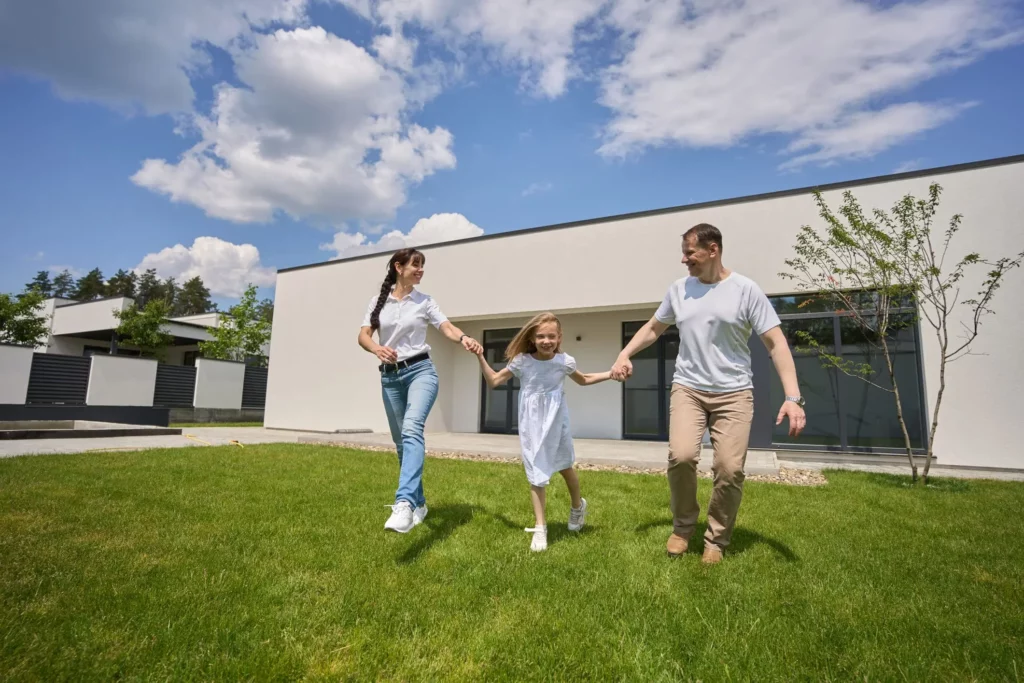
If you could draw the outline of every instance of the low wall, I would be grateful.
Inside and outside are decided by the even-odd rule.
[[[239,362],[199,358],[196,363],[197,372],[194,407],[237,410],[241,410],[244,381],[245,365]]]
[[[157,407],[66,405],[0,405],[0,421],[80,420],[166,427],[169,423],[169,409]]]
[[[264,420],[264,409],[221,409],[199,408],[171,408],[170,423],[227,423],[250,422],[262,424]]]
[[[32,347],[0,344],[0,399],[0,404],[24,404],[26,400],[34,350]]]
[[[92,358],[86,404],[98,406],[152,406],[156,379],[157,365],[156,360],[117,356],[94,355]]]

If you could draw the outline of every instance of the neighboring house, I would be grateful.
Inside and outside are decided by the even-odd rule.
[[[72,355],[113,354],[118,355],[139,355],[138,350],[118,341],[114,333],[119,323],[113,312],[125,310],[135,302],[129,297],[113,297],[82,302],[52,297],[45,302],[43,311],[50,319],[50,334],[47,340],[37,348],[38,352]],[[222,313],[214,313],[168,318],[163,329],[174,339],[167,351],[166,362],[173,365],[194,365],[199,353],[198,342],[212,339],[210,328],[218,326]]]
[[[680,262],[680,234],[695,224],[708,221],[723,230],[725,266],[758,282],[776,307],[792,345],[800,330],[823,334],[819,343],[854,360],[865,360],[854,329],[840,314],[801,306],[806,296],[794,291],[792,282],[781,277],[802,225],[822,225],[809,188],[499,234],[423,247],[429,258],[421,290],[433,296],[449,319],[484,344],[488,360],[496,367],[511,336],[534,313],[551,309],[563,320],[564,348],[586,372],[607,370],[631,335],[651,317],[672,282],[687,275]],[[371,295],[378,292],[389,254],[378,254],[279,270],[265,421],[266,427],[324,431],[367,428],[386,433],[388,426],[380,398],[378,361],[357,346],[357,333]],[[972,354],[950,365],[936,452],[939,463],[1023,469],[1017,393],[1024,380],[1020,340],[1024,337],[1024,317],[1014,314],[1024,297],[1024,271],[1013,271],[999,292]],[[827,369],[811,353],[795,354],[800,382],[807,403],[808,430],[795,442],[774,421],[784,395],[762,343],[751,343],[755,388],[755,418],[750,447],[820,457],[821,452],[857,453],[859,459],[897,453],[902,440],[891,393]],[[908,192],[923,199],[933,181],[944,188],[934,229],[940,239],[953,212],[966,215],[953,249],[956,259],[974,250],[991,259],[1018,254],[1024,246],[1019,217],[1024,216],[1024,155],[1015,157],[836,184],[820,188],[831,206],[838,209],[844,189],[852,189],[865,210],[890,207]],[[584,438],[666,440],[667,406],[678,336],[673,328],[634,361],[634,376],[624,384],[610,382],[591,387],[566,386],[574,435]],[[429,341],[440,379],[440,393],[427,425],[429,431],[515,433],[518,389],[514,382],[491,391],[484,385],[475,358],[430,329]],[[929,409],[936,401],[939,348],[933,330],[924,322],[901,345],[897,368],[913,443],[923,448]],[[961,298],[972,296],[978,284],[971,280]],[[959,335],[961,320],[953,319],[949,333]],[[325,314],[323,293],[335,293]]]

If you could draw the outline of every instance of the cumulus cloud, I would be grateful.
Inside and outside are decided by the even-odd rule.
[[[407,102],[401,77],[361,48],[318,27],[261,34],[234,52],[235,70],[244,87],[220,84],[210,116],[196,114],[192,120],[202,139],[175,163],[149,158],[132,178],[136,184],[167,195],[173,200],[195,204],[211,216],[241,222],[270,221],[278,209],[296,218],[325,218],[332,221],[388,219],[406,200],[407,188],[438,170],[455,167],[452,133],[441,127],[430,129],[403,121]]]
[[[180,283],[198,275],[214,295],[236,298],[240,297],[249,284],[260,286],[274,286],[276,279],[276,269],[262,266],[259,250],[251,244],[236,244],[214,237],[197,237],[190,248],[179,244],[145,256],[135,269],[138,274],[153,268],[161,278],[174,277]]]
[[[189,111],[195,95],[188,75],[205,67],[210,61],[205,45],[228,47],[237,37],[274,22],[292,24],[303,20],[307,0],[175,0],[171,2],[150,2],[139,0],[96,0],[68,2],[64,0],[13,0],[0,3],[0,66],[49,80],[62,97],[96,100],[120,107],[142,107],[151,114]]]
[[[807,151],[788,162],[787,167],[871,154],[952,119],[964,105],[909,102],[876,110],[873,105],[879,98],[895,96],[936,75],[966,65],[989,51],[1022,39],[1022,33],[1013,30],[1004,4],[998,0],[935,0],[911,3],[867,3],[854,0],[767,0],[720,3],[667,0],[618,0],[609,19],[625,33],[626,57],[603,72],[601,102],[613,112],[600,153],[614,157],[668,144],[698,147],[734,145],[755,134],[778,133],[795,136],[789,152]]]
[[[355,233],[337,232],[331,242],[319,245],[321,250],[334,252],[333,260],[374,253],[396,251],[402,248],[432,244],[481,236],[485,232],[460,213],[440,213],[419,220],[407,234],[396,229],[383,235],[376,241],[369,241],[366,235],[360,232]]]
[[[550,191],[553,187],[552,183],[548,182],[543,183],[531,183],[528,187],[523,190],[521,194],[523,197],[527,197],[536,194],[544,193]]]

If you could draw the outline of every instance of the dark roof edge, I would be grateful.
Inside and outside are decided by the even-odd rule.
[[[697,203],[594,218],[483,235],[477,237],[420,245],[416,248],[423,250],[541,232],[630,219],[661,215],[691,210],[751,202],[807,194],[816,191],[825,192],[893,181],[917,178],[1020,163],[1024,163],[1024,154],[1007,156],[931,168],[818,185],[809,186]],[[352,257],[278,269],[278,274],[378,257],[387,252],[377,252]]]

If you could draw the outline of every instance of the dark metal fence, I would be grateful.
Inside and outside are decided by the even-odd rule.
[[[192,407],[194,399],[196,378],[196,368],[191,366],[178,366],[159,363],[157,367],[157,373],[154,394],[154,405],[165,407]]]
[[[267,387],[268,369],[263,367],[246,366],[245,371],[243,387],[242,408],[264,409],[265,405]]]
[[[53,354],[35,353],[33,357],[26,400],[27,404],[49,404],[82,405],[86,402],[91,364],[91,358]]]

